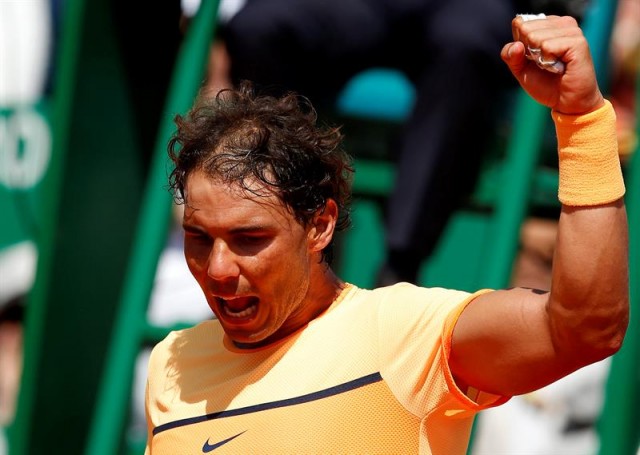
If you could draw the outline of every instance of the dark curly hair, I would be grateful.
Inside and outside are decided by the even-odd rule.
[[[193,171],[201,170],[210,176],[231,184],[237,184],[246,191],[254,192],[249,187],[252,179],[256,179],[272,189],[300,223],[308,225],[317,211],[324,209],[327,199],[334,199],[340,211],[335,231],[342,231],[350,225],[349,205],[351,196],[351,184],[354,172],[352,159],[342,148],[342,134],[339,127],[322,127],[317,125],[317,113],[307,99],[293,92],[277,97],[257,94],[250,82],[244,80],[236,90],[228,89],[222,90],[214,97],[202,94],[186,116],[176,115],[177,130],[168,143],[169,156],[175,166],[169,177],[169,184],[176,203],[184,203],[186,180]],[[333,252],[333,240],[323,251],[323,260],[331,263]]]

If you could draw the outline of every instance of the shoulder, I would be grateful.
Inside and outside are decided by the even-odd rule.
[[[382,325],[392,331],[409,328],[416,330],[424,330],[430,333],[440,333],[449,320],[455,320],[462,310],[477,294],[464,291],[435,287],[428,288],[406,283],[401,283],[387,287],[381,288],[374,291],[379,302],[378,314]]]
[[[438,326],[442,327],[445,321],[460,311],[476,295],[469,292],[436,287],[428,288],[404,282],[389,286],[372,289],[363,289],[354,287],[337,306],[335,310],[335,316],[354,313],[358,315],[357,320],[365,324],[370,324],[377,320],[380,327],[391,327],[392,331],[396,329],[421,326],[433,330]]]
[[[390,304],[398,306],[404,306],[419,305],[425,307],[438,307],[459,304],[471,295],[469,292],[438,287],[424,287],[404,282],[389,286],[377,288],[371,291],[372,297],[386,304]]]
[[[336,306],[352,307],[377,307],[383,310],[387,308],[397,311],[444,312],[446,313],[467,300],[475,294],[464,291],[435,287],[424,287],[405,282],[401,282],[393,285],[371,289],[359,288],[350,284],[352,288]]]

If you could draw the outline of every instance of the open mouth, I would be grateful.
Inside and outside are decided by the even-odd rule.
[[[223,314],[232,319],[239,320],[248,319],[257,313],[259,298],[251,296],[249,297],[238,297],[226,299],[219,297],[215,297]]]

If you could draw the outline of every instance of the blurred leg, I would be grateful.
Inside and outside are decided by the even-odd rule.
[[[397,182],[389,202],[387,227],[388,235],[388,260],[380,280],[382,284],[400,280],[415,282],[422,261],[432,253],[451,215],[463,202],[473,189],[487,145],[494,134],[494,125],[500,96],[511,84],[506,68],[499,59],[499,50],[510,37],[510,23],[514,10],[510,2],[498,0],[479,2],[461,0],[447,3],[427,12],[425,31],[429,52],[420,73],[416,76],[417,98],[413,114],[407,125],[400,157]]]

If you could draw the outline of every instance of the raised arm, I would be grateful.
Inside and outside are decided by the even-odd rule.
[[[629,308],[627,219],[623,200],[624,188],[617,152],[614,111],[598,88],[587,42],[574,18],[551,16],[543,20],[524,21],[518,17],[512,22],[514,41],[503,48],[501,56],[525,91],[537,101],[551,108],[558,137],[560,172],[559,198],[562,204],[553,268],[551,290],[547,292],[524,289],[496,291],[478,297],[463,312],[454,330],[450,363],[454,375],[461,386],[470,385],[483,390],[505,395],[521,394],[542,387],[582,367],[611,355],[620,348],[627,325]],[[557,74],[542,69],[524,55],[527,49],[541,50],[543,61],[558,59],[564,63],[564,73]]]

